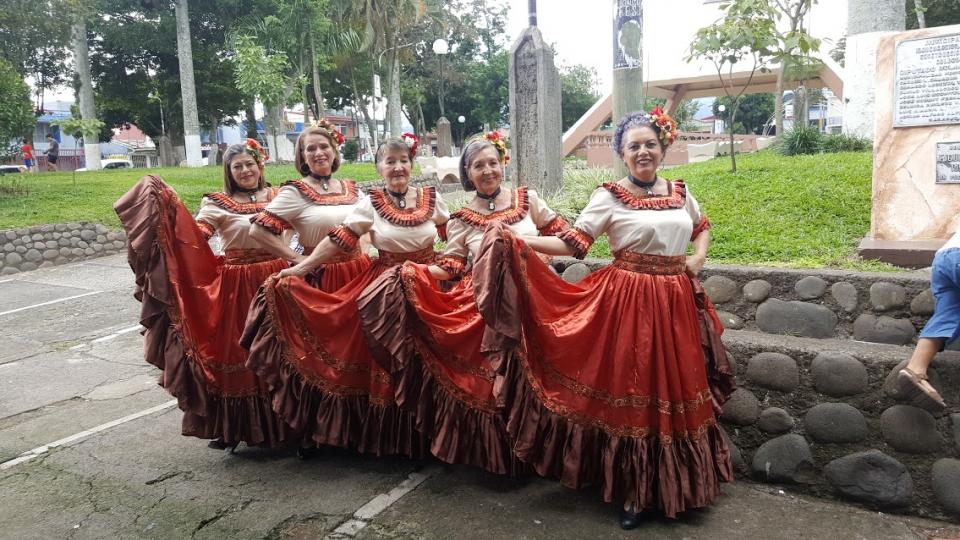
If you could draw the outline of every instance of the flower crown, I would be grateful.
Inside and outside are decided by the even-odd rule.
[[[656,106],[646,115],[650,122],[658,127],[659,131],[659,137],[662,143],[666,146],[670,146],[676,140],[677,134],[677,123],[673,118],[664,112],[660,106]]]
[[[255,161],[258,165],[262,166],[265,162],[269,160],[269,156],[263,147],[255,139],[247,138],[244,142],[245,150]]]
[[[405,132],[401,135],[401,139],[409,146],[411,156],[416,157],[419,141],[415,134],[409,132]]]
[[[326,133],[331,140],[337,141],[337,146],[344,144],[345,138],[341,132],[337,130],[335,126],[326,119],[321,119],[315,126]]]
[[[494,145],[504,164],[509,163],[510,159],[508,151],[508,142],[505,136],[496,131],[492,131],[483,135],[482,139],[487,141]]]

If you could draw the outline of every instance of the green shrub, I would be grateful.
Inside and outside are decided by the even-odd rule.
[[[822,137],[821,146],[821,151],[825,153],[848,152],[860,152],[872,150],[872,142],[870,139],[842,134],[829,134]]]
[[[785,156],[808,155],[820,153],[823,136],[817,128],[799,125],[795,125],[791,130],[784,133],[778,140],[776,146],[777,151]]]
[[[350,139],[345,142],[342,153],[344,159],[351,162],[356,162],[359,151],[359,145],[356,139]]]

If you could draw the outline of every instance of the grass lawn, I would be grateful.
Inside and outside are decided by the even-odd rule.
[[[872,153],[827,154],[812,156],[784,157],[770,151],[738,156],[738,173],[730,174],[728,157],[664,170],[665,178],[684,178],[713,223],[710,262],[803,268],[829,267],[862,270],[895,270],[889,265],[856,258],[856,246],[869,229],[871,204]],[[181,168],[121,170],[77,173],[75,188],[72,173],[48,173],[0,177],[0,229],[50,223],[86,220],[119,227],[111,204],[147,172],[157,174],[170,184],[192,210],[196,210],[202,194],[222,188],[222,171],[217,166],[194,169]],[[552,206],[569,218],[575,218],[586,204],[592,191],[602,182],[613,180],[611,170],[566,168],[564,193],[550,201]],[[378,179],[373,164],[344,164],[336,176],[364,182]],[[275,185],[297,176],[291,164],[267,167],[267,178]],[[604,236],[591,249],[591,256],[610,257],[610,249]],[[27,195],[10,196],[3,188],[17,182],[27,190]]]
[[[145,174],[157,174],[173,187],[189,208],[196,211],[203,193],[222,190],[222,168],[212,166],[199,168],[170,168],[117,170],[76,173],[76,185],[73,172],[0,176],[0,230],[33,225],[74,221],[92,221],[119,229],[119,222],[111,205]],[[373,164],[343,164],[335,177],[354,179],[361,182],[379,179]],[[266,177],[274,186],[290,179],[299,178],[292,165],[267,165]],[[26,194],[12,196],[3,189],[12,185],[22,187]]]
[[[683,178],[713,224],[709,262],[718,263],[803,268],[828,267],[872,271],[888,271],[897,269],[889,264],[861,260],[856,255],[856,247],[870,227],[872,160],[872,153],[844,153],[809,156],[785,157],[769,151],[738,156],[738,173],[730,173],[730,159],[723,158],[673,168],[662,172],[665,178]],[[613,180],[612,173],[606,170],[569,171],[566,177],[566,191],[553,205],[569,217],[575,217],[586,203],[593,188],[601,182]],[[604,236],[591,249],[591,256],[610,257],[610,248]]]

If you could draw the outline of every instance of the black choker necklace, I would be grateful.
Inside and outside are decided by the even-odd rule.
[[[258,201],[256,195],[259,190],[258,186],[257,188],[247,189],[238,188],[237,191],[247,194],[249,198],[251,203]]]
[[[406,196],[408,189],[403,192],[395,192],[385,187],[385,191],[391,196],[397,200],[397,206],[401,209],[406,209]]]
[[[646,195],[650,196],[654,195],[653,188],[659,178],[655,177],[651,182],[645,182],[640,180],[636,178],[631,175],[628,175],[629,180],[636,186],[646,191]]]
[[[312,172],[307,175],[317,181],[319,181],[323,190],[325,191],[329,190],[329,181],[332,177],[328,175],[326,176],[321,176],[313,174]]]
[[[477,197],[488,201],[487,207],[490,211],[494,211],[496,207],[495,200],[497,196],[501,193],[501,189],[499,186],[492,194],[488,195],[481,193],[477,190]]]

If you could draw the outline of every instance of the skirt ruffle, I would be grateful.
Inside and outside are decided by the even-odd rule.
[[[708,506],[719,493],[719,483],[733,480],[730,452],[714,416],[715,400],[722,403],[732,386],[732,379],[717,371],[729,368],[724,354],[701,340],[701,331],[720,335],[710,301],[698,306],[694,282],[685,275],[649,275],[609,266],[572,285],[561,280],[525,245],[503,227],[489,227],[475,265],[474,277],[479,309],[488,323],[484,344],[498,378],[497,397],[505,406],[514,454],[542,475],[559,478],[562,484],[574,488],[598,486],[606,501],[624,500],[641,508],[659,509],[671,517],[687,509]],[[712,391],[708,371],[729,387]],[[705,346],[715,358],[704,359]]]
[[[252,445],[277,446],[289,437],[291,431],[274,413],[254,374],[243,367],[247,355],[236,344],[244,323],[247,307],[258,285],[268,276],[287,266],[281,260],[274,260],[246,265],[229,265],[212,253],[191,215],[174,193],[158,176],[145,176],[114,205],[128,238],[128,260],[136,280],[135,296],[141,303],[140,323],[144,328],[144,353],[146,361],[162,370],[159,383],[178,400],[178,406],[184,413],[182,434],[204,438],[221,438],[227,445],[242,442]]]
[[[402,455],[422,458],[427,448],[426,440],[416,428],[412,415],[397,405],[389,376],[375,362],[367,349],[356,308],[356,299],[364,288],[385,269],[376,263],[341,289],[329,293],[312,288],[305,280],[294,278],[272,278],[265,282],[251,304],[241,345],[249,350],[248,366],[258,374],[270,390],[273,409],[312,444],[334,446],[377,455]]]

